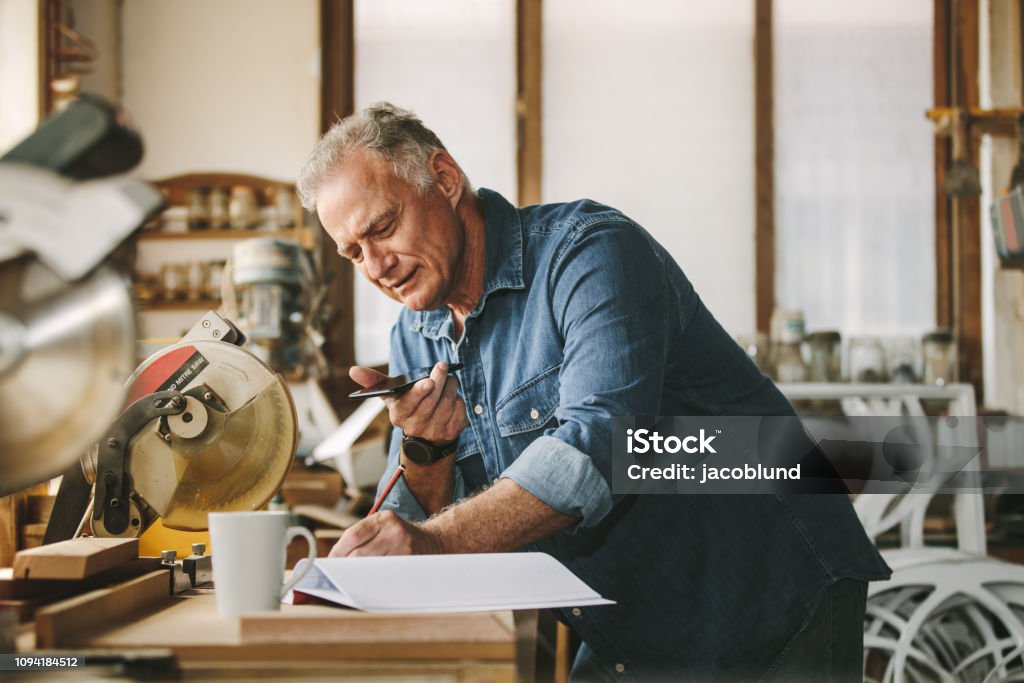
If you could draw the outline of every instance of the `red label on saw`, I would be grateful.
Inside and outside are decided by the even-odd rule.
[[[209,361],[193,346],[185,346],[173,350],[155,360],[143,370],[129,389],[126,405],[154,392],[169,390],[182,390],[189,384],[209,365]]]

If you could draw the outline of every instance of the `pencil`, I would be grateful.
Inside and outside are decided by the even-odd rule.
[[[368,514],[372,515],[378,510],[388,495],[404,472],[404,465],[399,465],[397,469],[385,486],[381,494],[372,507]]]

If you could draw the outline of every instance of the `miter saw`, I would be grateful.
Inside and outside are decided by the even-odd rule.
[[[237,346],[245,340],[234,325],[214,312],[207,313],[180,342],[158,352],[143,363],[128,380],[128,405],[82,464],[86,481],[95,484],[91,512],[85,521],[94,535],[109,537],[139,536],[158,515],[166,528],[198,530],[207,528],[207,512],[225,510],[254,510],[266,503],[280,486],[292,461],[297,439],[295,410],[284,380],[253,355]]]
[[[283,380],[252,354],[238,347],[245,339],[230,322],[210,311],[181,341],[154,354],[133,372],[136,334],[134,308],[126,281],[115,266],[120,246],[163,202],[158,192],[144,182],[124,177],[74,182],[84,177],[127,170],[141,158],[141,143],[111,106],[86,97],[43,125],[35,134],[0,158],[0,478],[0,496],[64,473],[44,543],[86,533],[104,536],[139,536],[158,515],[169,528],[190,530],[205,529],[207,511],[257,509],[279,488],[294,455],[297,435],[295,409]]]

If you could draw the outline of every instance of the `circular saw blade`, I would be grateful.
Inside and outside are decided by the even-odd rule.
[[[17,346],[16,356],[0,374],[0,496],[56,476],[67,469],[100,437],[122,409],[124,382],[135,364],[135,322],[133,305],[126,282],[113,271],[102,267],[76,283],[66,283],[34,258],[20,258],[0,264],[0,346]]]
[[[129,444],[126,466],[135,492],[162,517],[165,527],[189,530],[206,529],[208,511],[254,510],[263,506],[280,487],[294,457],[298,434],[295,408],[284,381],[249,352],[228,343],[212,341],[190,341],[177,344],[155,354],[138,369],[129,382],[129,399],[165,389],[188,390],[201,388],[210,392],[203,406],[205,426],[199,434],[170,430],[162,419],[153,422]]]

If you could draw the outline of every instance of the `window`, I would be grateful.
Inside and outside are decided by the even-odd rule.
[[[516,198],[515,79],[515,0],[452,0],[442,3],[426,3],[421,0],[359,0],[355,5],[355,105],[358,110],[382,99],[415,112],[440,138],[476,188],[484,186],[499,192],[514,203]],[[360,365],[385,363],[389,354],[391,328],[401,308],[357,274],[355,287],[356,359]]]
[[[848,337],[864,334],[918,336],[935,325],[933,126],[924,116],[932,101],[932,0],[875,0],[853,3],[842,0],[775,0],[776,299],[779,306],[803,310],[808,329],[836,329]]]

